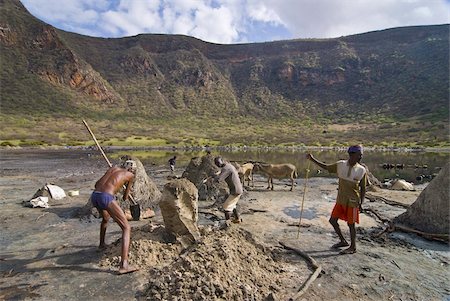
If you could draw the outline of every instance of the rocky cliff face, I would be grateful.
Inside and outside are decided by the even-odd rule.
[[[2,46],[2,51],[15,51],[19,50],[26,58],[26,66],[24,66],[30,74],[35,74],[45,81],[57,87],[70,89],[92,98],[92,100],[107,103],[113,103],[117,101],[121,98],[107,82],[85,60],[81,58],[62,41],[56,29],[37,20],[27,13],[19,1],[4,1],[1,7],[2,23],[0,26],[0,42]],[[26,22],[18,23],[18,17],[26,19]]]
[[[449,118],[440,113],[443,107],[448,110],[448,60],[449,25],[400,28],[334,39],[312,40],[295,40],[252,44],[222,45],[207,43],[191,37],[171,35],[143,35],[119,39],[104,39],[87,37],[54,29],[31,16],[17,0],[2,0],[0,8],[0,48],[3,62],[18,56],[22,59],[13,65],[6,64],[2,80],[19,68],[26,78],[36,75],[41,80],[54,86],[56,91],[67,90],[86,101],[124,109],[131,107],[147,115],[200,114],[230,114],[298,118],[304,113],[300,108],[309,107],[312,115],[347,116],[356,110],[371,114],[386,114],[411,117],[427,114],[437,114],[443,118]],[[24,86],[23,77],[5,80],[10,85]],[[14,96],[3,90],[3,99],[12,100]]]

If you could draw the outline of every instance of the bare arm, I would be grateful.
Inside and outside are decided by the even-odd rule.
[[[323,169],[327,170],[327,165],[323,162],[319,161],[312,156],[312,154],[308,153],[307,155],[307,159],[311,160],[314,163]]]
[[[133,174],[131,173],[130,172],[131,176],[130,175],[129,179],[126,184],[126,188],[123,196],[123,200],[127,200],[130,194],[131,188],[133,185],[135,178]]]
[[[363,183],[360,183],[360,199],[359,208],[361,212],[362,210],[362,204],[364,200],[366,191],[367,178],[365,174],[363,178],[361,181]]]

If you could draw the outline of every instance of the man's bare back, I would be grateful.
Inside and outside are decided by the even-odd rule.
[[[95,183],[95,190],[99,192],[105,192],[113,195],[121,189],[125,183],[127,183],[134,178],[134,174],[128,170],[118,167],[112,167]]]

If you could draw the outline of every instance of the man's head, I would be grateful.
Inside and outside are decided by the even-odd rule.
[[[137,165],[135,161],[133,160],[128,160],[123,163],[122,167],[133,173],[135,173],[137,169]]]
[[[214,162],[216,166],[222,168],[225,164],[222,158],[223,157],[218,156],[214,158]]]
[[[348,148],[349,160],[350,165],[353,165],[361,161],[363,152],[363,147],[360,145],[353,145]]]

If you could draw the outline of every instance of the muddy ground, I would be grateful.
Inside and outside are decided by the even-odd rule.
[[[215,296],[208,288],[208,282],[213,282],[221,291],[222,299],[255,299],[288,300],[313,272],[304,259],[283,248],[279,242],[301,249],[314,258],[324,271],[299,300],[450,300],[449,268],[450,254],[448,244],[428,241],[414,235],[396,232],[375,237],[385,226],[374,216],[363,212],[357,234],[357,254],[340,256],[337,251],[329,248],[337,240],[328,220],[336,196],[337,180],[328,178],[312,178],[307,181],[301,227],[297,228],[306,179],[297,179],[297,187],[290,193],[287,182],[275,181],[275,191],[267,191],[263,176],[255,176],[255,188],[249,188],[241,203],[243,223],[224,230],[214,228],[221,223],[222,213],[210,204],[200,202],[200,223],[205,238],[203,243],[189,254],[181,253],[178,246],[164,243],[156,233],[144,235],[164,225],[158,209],[154,218],[131,223],[133,245],[130,252],[141,252],[130,256],[142,269],[136,273],[118,276],[116,263],[118,254],[116,245],[121,233],[120,229],[113,221],[108,228],[107,241],[113,245],[105,252],[97,252],[100,220],[75,218],[77,210],[86,204],[95,182],[106,169],[102,159],[88,151],[58,150],[1,150],[0,205],[0,221],[2,229],[0,252],[0,300],[132,300],[136,299],[163,300],[183,300],[198,285],[202,286],[198,296]],[[67,191],[78,190],[81,195],[50,202],[50,208],[25,208],[20,202],[27,200],[46,183],[54,183]],[[191,267],[190,274],[183,274],[185,285],[171,288],[171,272],[184,263],[192,266],[198,263],[191,256],[210,257],[211,270]],[[426,185],[422,185],[415,191],[396,192],[384,190],[370,193],[391,200],[411,204]],[[366,200],[364,207],[373,209],[383,217],[390,219],[405,211],[404,207],[389,205],[383,202]],[[170,174],[167,166],[145,166],[149,175],[161,190]],[[216,270],[231,277],[208,279]],[[259,295],[252,293],[252,283],[245,283],[250,279],[259,286]],[[235,263],[225,267],[221,264],[228,256]],[[341,223],[344,233],[348,238],[348,227]],[[184,168],[178,165],[176,174],[180,176]],[[234,290],[241,293],[237,295],[226,294]],[[247,270],[236,273],[242,266]],[[272,280],[273,285],[265,285]]]

